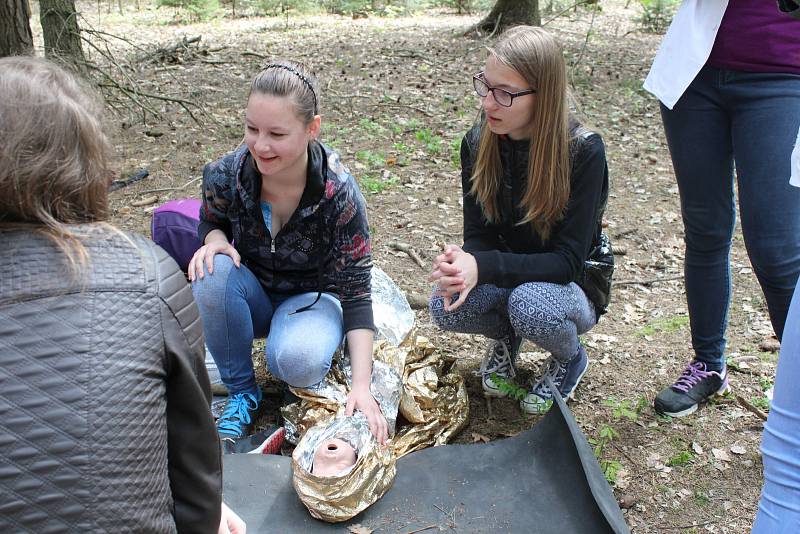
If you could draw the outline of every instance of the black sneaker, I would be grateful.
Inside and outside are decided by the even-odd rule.
[[[507,391],[502,391],[496,383],[492,380],[491,375],[495,374],[499,377],[505,380],[512,378],[516,375],[514,364],[522,341],[522,338],[512,331],[512,333],[498,340],[493,340],[492,344],[488,347],[478,372],[482,378],[482,385],[485,396],[496,397],[505,397],[510,393]]]
[[[589,362],[587,353],[583,347],[579,346],[578,353],[568,362],[557,361],[551,354],[548,361],[544,375],[537,381],[533,385],[530,392],[520,401],[521,410],[528,414],[541,414],[547,412],[552,403],[553,392],[545,381],[545,377],[549,377],[564,401],[573,396],[575,390],[588,369]]]
[[[696,411],[700,403],[704,402],[715,395],[721,395],[730,390],[726,366],[720,372],[708,371],[705,363],[698,361],[691,361],[677,381],[671,386],[662,390],[654,400],[654,408],[658,413],[674,417],[683,417]]]

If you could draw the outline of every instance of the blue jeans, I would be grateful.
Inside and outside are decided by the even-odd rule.
[[[693,345],[696,359],[705,363],[710,369],[721,370],[724,363],[726,321],[731,291],[729,255],[735,223],[734,164],[736,169],[741,226],[748,255],[764,294],[773,328],[778,338],[782,337],[788,308],[800,269],[800,189],[789,186],[790,156],[800,123],[800,75],[738,72],[705,66],[672,110],[661,107],[663,123],[679,188],[686,246],[684,273]]]
[[[214,272],[210,276],[206,269],[204,278],[195,280],[192,290],[200,312],[206,343],[220,371],[221,377],[231,394],[255,391],[256,385],[251,355],[253,339],[266,337],[266,359],[269,371],[277,378],[295,387],[308,387],[322,380],[329,370],[333,354],[343,341],[343,322],[341,305],[336,297],[324,292],[319,301],[310,309],[301,313],[292,312],[313,302],[318,293],[306,293],[291,295],[268,294],[246,266],[235,267],[230,257],[218,253],[214,259]]]
[[[800,532],[800,388],[796,387],[800,379],[800,285],[798,285],[788,314],[776,376],[773,401],[762,438],[762,450],[765,481],[753,530],[754,534],[785,534]]]

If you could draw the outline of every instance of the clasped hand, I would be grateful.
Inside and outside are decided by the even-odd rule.
[[[432,271],[427,280],[436,284],[436,295],[443,297],[445,311],[450,312],[455,310],[462,305],[469,293],[477,284],[478,276],[478,270],[476,261],[473,255],[466,252],[457,245],[447,244],[442,253],[435,258]],[[457,300],[452,301],[455,295]]]

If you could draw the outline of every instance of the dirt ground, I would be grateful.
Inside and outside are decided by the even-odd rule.
[[[94,3],[81,4],[85,26],[127,38],[107,43],[118,63],[134,65],[142,90],[177,96],[199,105],[188,104],[202,126],[174,103],[148,101],[162,117],[122,109],[109,114],[122,178],[142,167],[150,172],[149,178],[111,194],[114,224],[148,235],[152,202],[198,196],[202,165],[234,148],[241,141],[244,97],[249,79],[268,58],[285,57],[311,64],[322,84],[323,141],[339,150],[367,196],[376,262],[410,295],[428,295],[427,267],[443,242],[462,242],[458,141],[476,118],[477,102],[469,78],[482,68],[487,40],[461,35],[478,17],[437,12],[406,18],[350,18],[327,16],[277,18],[245,17],[190,24],[176,19],[173,10],[147,8],[122,15],[99,13]],[[690,355],[688,320],[682,281],[683,243],[677,191],[655,99],[640,88],[661,37],[641,31],[636,3],[604,0],[602,11],[572,11],[546,24],[564,42],[578,109],[605,136],[611,177],[611,196],[606,214],[607,230],[619,252],[610,312],[583,338],[590,354],[590,369],[570,406],[588,438],[614,437],[602,451],[617,496],[629,507],[623,511],[633,532],[749,532],[761,486],[760,419],[729,396],[703,408],[697,415],[678,420],[656,417],[651,408],[653,396],[676,377]],[[730,309],[728,345],[733,393],[764,409],[764,392],[773,378],[777,354],[758,350],[759,343],[771,334],[763,300],[738,231],[732,256],[734,295]],[[467,379],[471,400],[470,424],[456,439],[462,443],[511,436],[536,423],[536,418],[523,416],[514,400],[496,401],[490,418],[474,372],[485,349],[485,339],[467,335],[445,335],[433,329],[425,309],[416,311],[419,332],[430,337]],[[546,355],[527,343],[522,349],[520,383],[530,378]],[[146,58],[156,45],[167,46],[196,35],[201,41],[168,55],[165,63]],[[423,269],[395,244],[410,244],[427,265]]]

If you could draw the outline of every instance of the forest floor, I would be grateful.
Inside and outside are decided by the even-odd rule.
[[[113,223],[148,236],[152,206],[174,198],[199,197],[200,175],[204,164],[235,148],[242,138],[244,98],[250,78],[267,59],[281,57],[304,61],[316,72],[322,84],[323,141],[339,150],[366,194],[376,263],[410,295],[428,295],[428,266],[444,242],[461,243],[459,142],[477,116],[478,103],[471,86],[471,75],[483,68],[486,39],[462,34],[478,17],[436,12],[405,18],[361,18],[322,16],[280,18],[240,17],[195,24],[179,20],[171,9],[147,9],[120,14],[97,13],[97,3],[82,3],[84,25],[130,40],[110,40],[108,46],[119,65],[132,65],[142,90],[178,96],[201,106],[188,105],[202,125],[175,104],[149,101],[161,117],[122,110],[109,113],[121,178],[145,167],[150,177],[111,194]],[[546,24],[564,43],[578,110],[605,136],[612,189],[606,214],[607,230],[619,252],[611,307],[596,327],[582,338],[590,355],[590,369],[570,406],[588,439],[614,436],[603,452],[615,493],[624,503],[626,519],[634,533],[677,532],[749,532],[763,479],[759,447],[763,422],[730,396],[707,405],[695,415],[681,419],[658,418],[651,408],[654,395],[678,376],[690,355],[689,326],[682,279],[683,241],[677,189],[661,125],[657,101],[640,88],[662,36],[642,31],[637,2],[604,1],[602,11],[572,10]],[[763,301],[738,230],[731,258],[734,292],[729,314],[728,347],[733,392],[748,403],[765,408],[764,391],[771,383],[778,354],[759,350],[758,345],[772,334]],[[514,400],[496,400],[490,417],[475,375],[487,341],[477,336],[444,334],[434,329],[424,308],[416,312],[419,333],[428,336],[466,378],[470,395],[470,422],[455,441],[463,443],[504,438],[531,427],[538,418],[523,416]],[[520,384],[529,379],[546,356],[528,343],[522,346]],[[156,59],[147,52],[195,35],[202,40]],[[412,246],[427,266],[422,269],[405,253],[392,248],[397,242]]]

